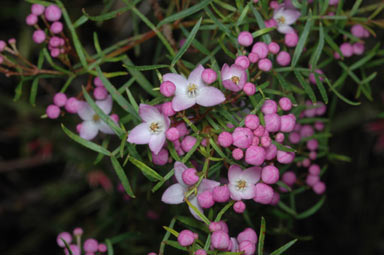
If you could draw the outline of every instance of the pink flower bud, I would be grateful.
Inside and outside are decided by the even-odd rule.
[[[337,5],[339,1],[340,0],[330,0],[329,3],[329,5]]]
[[[266,28],[276,27],[277,25],[276,19],[275,21],[273,18],[269,20],[265,20],[265,24]]]
[[[309,174],[306,179],[306,184],[311,187],[312,187],[317,183],[321,180],[320,179],[319,175],[315,175]]]
[[[295,157],[295,153],[294,152],[290,152],[282,151],[278,150],[277,153],[276,158],[277,156],[277,161],[282,164],[289,164],[293,161]]]
[[[74,113],[73,114],[77,113],[77,112],[79,108],[79,101],[74,97],[70,97],[66,102],[65,107],[66,111],[70,113]]]
[[[270,8],[275,9],[279,8],[279,3],[276,1],[270,1],[269,6]]]
[[[176,114],[176,113],[172,107],[172,103],[170,102],[166,102],[162,104],[161,108],[161,112],[166,116],[172,116]]]
[[[52,22],[57,21],[61,18],[62,13],[60,9],[57,5],[49,5],[45,10],[45,16],[47,20]]]
[[[232,152],[232,157],[236,160],[241,160],[243,158],[244,154],[244,153],[241,149],[237,148],[235,148]]]
[[[269,132],[278,132],[280,129],[281,123],[281,119],[279,115],[275,113],[271,114],[267,114],[264,116],[265,126],[266,130]]]
[[[256,136],[260,137],[265,133],[265,129],[264,126],[260,125],[254,130],[253,134]]]
[[[247,69],[249,67],[250,63],[250,62],[247,56],[238,56],[235,60],[235,64],[239,65],[240,66],[244,69]]]
[[[265,58],[258,61],[258,68],[263,71],[267,72],[271,70],[272,68],[272,62],[267,58]]]
[[[50,53],[51,57],[56,58],[60,55],[60,49],[56,48],[54,48],[50,50]]]
[[[26,24],[30,26],[32,26],[36,24],[37,24],[38,20],[38,17],[36,15],[32,14],[31,14],[27,16],[26,19]]]
[[[269,204],[272,200],[274,192],[272,188],[268,185],[263,183],[257,183],[255,186],[255,194],[254,201],[263,204]]]
[[[100,78],[99,77],[95,77],[93,81],[95,86],[97,87],[104,86]]]
[[[236,213],[243,213],[245,211],[246,207],[246,206],[244,202],[240,200],[240,201],[235,202],[233,206],[233,208]]]
[[[222,221],[218,221],[220,222],[211,222],[209,226],[209,230],[212,232],[221,231],[225,231],[223,232],[228,233],[228,227],[226,223]]]
[[[239,247],[239,251],[245,252],[242,254],[247,255],[254,255],[255,253],[256,248],[255,243],[253,243],[249,241],[245,240],[245,241],[240,242]]]
[[[265,158],[265,151],[262,147],[256,146],[251,146],[246,150],[245,157],[245,161],[249,164],[257,166],[259,166],[264,162]]]
[[[333,55],[335,59],[340,59],[340,54],[338,52],[334,52]]]
[[[233,141],[233,145],[239,148],[243,148],[244,149],[249,147],[252,143],[253,135],[252,131],[248,128],[237,127],[234,131],[232,135]]]
[[[277,149],[276,145],[272,144],[267,148],[266,147],[265,154],[265,160],[271,160],[275,158],[277,154]]]
[[[289,186],[292,186],[296,181],[296,175],[295,173],[291,171],[289,171],[285,172],[282,176],[282,181]]]
[[[34,31],[32,38],[35,43],[40,44],[44,42],[46,38],[46,35],[44,31],[42,30],[38,30]]]
[[[258,239],[256,232],[251,228],[247,228],[240,233],[239,233],[237,237],[237,241],[240,243],[244,241],[248,241],[252,243],[256,244]]]
[[[282,66],[287,66],[289,65],[291,61],[291,57],[289,53],[285,51],[281,51],[277,56],[276,59],[278,64]]]
[[[313,135],[314,133],[314,132],[313,128],[309,125],[306,125],[302,126],[302,127],[300,131],[300,136],[303,138],[309,137]]]
[[[288,133],[293,131],[296,121],[296,117],[292,114],[287,114],[289,115],[284,115],[280,116],[280,131],[282,132],[286,132]]]
[[[365,33],[365,29],[362,25],[358,24],[355,25],[351,27],[351,31],[352,35],[353,35],[358,38],[363,38]]]
[[[195,239],[194,233],[192,231],[188,230],[182,230],[179,234],[177,239],[179,244],[184,247],[192,245]]]
[[[265,100],[263,105],[261,109],[261,111],[265,114],[269,114],[276,113],[277,111],[277,104],[274,100],[268,99],[266,100]]]
[[[202,249],[199,249],[195,251],[194,255],[207,255],[207,252],[206,251]]]
[[[319,165],[315,164],[314,164],[310,166],[309,169],[309,173],[313,175],[318,175],[320,174],[320,170],[321,170]]]
[[[157,155],[152,152],[152,162],[156,165],[164,165],[168,163],[169,154],[167,149],[162,148]]]
[[[284,134],[279,132],[279,133],[276,134],[275,138],[276,142],[281,143],[283,142],[285,138]]]
[[[176,90],[176,87],[174,83],[169,81],[164,81],[160,86],[160,93],[165,96],[168,97],[170,97],[174,95]]]
[[[217,73],[213,70],[209,68],[205,69],[204,70],[202,73],[202,78],[205,83],[210,84],[216,81],[217,79]]]
[[[279,179],[279,171],[275,166],[271,165],[266,165],[262,170],[261,179],[262,179],[264,183],[269,184],[275,184]]]
[[[47,113],[48,118],[53,119],[55,119],[59,117],[60,113],[60,108],[58,106],[54,105],[49,105],[46,110],[46,115]]]
[[[65,105],[67,100],[67,98],[65,94],[60,92],[61,93],[56,93],[53,99],[54,104],[59,107],[61,107]]]
[[[197,198],[199,205],[203,208],[209,208],[213,206],[215,202],[213,198],[213,196],[212,191],[208,190],[206,190],[198,195]]]
[[[245,125],[246,127],[251,129],[253,130],[257,128],[259,126],[260,122],[258,116],[257,116],[253,114],[250,114],[246,116],[245,121]]]
[[[292,106],[292,103],[290,99],[286,97],[282,97],[279,101],[279,105],[280,107],[283,111],[287,111],[291,110]]]
[[[351,44],[346,42],[346,43],[341,44],[340,46],[340,50],[342,53],[344,57],[351,57],[353,54],[353,48]]]
[[[318,122],[320,121],[316,122],[314,126],[317,131],[322,131],[324,128],[324,123],[322,122]]]
[[[227,147],[231,146],[233,141],[232,134],[228,132],[225,131],[221,133],[220,134],[218,137],[218,141],[219,145],[223,147]]]
[[[254,84],[249,82],[248,82],[244,85],[243,89],[244,93],[249,96],[251,96],[255,94],[256,90],[256,88]]]
[[[31,7],[31,13],[37,16],[42,15],[45,9],[45,7],[43,5],[39,4],[33,4]]]
[[[103,253],[107,252],[107,246],[105,244],[101,243],[98,245],[98,252]]]
[[[276,54],[280,51],[280,47],[276,42],[272,42],[268,44],[268,48],[269,52],[273,53],[271,54]]]
[[[1,40],[0,41],[0,52],[4,51],[4,50],[6,46],[6,45],[5,41]]]
[[[61,22],[57,21],[55,22],[51,25],[50,30],[53,34],[58,34],[62,32],[63,30],[63,24]]]
[[[353,47],[353,53],[357,55],[361,55],[363,54],[365,49],[364,44],[360,43],[354,43],[352,47]]]
[[[307,158],[302,161],[302,166],[305,167],[309,167],[310,163],[311,163],[310,159]]]
[[[251,63],[255,63],[258,62],[259,58],[259,56],[255,53],[252,52],[248,54],[248,58]]]
[[[103,87],[96,87],[93,92],[93,94],[96,100],[103,100],[107,98],[108,94],[107,90]]]
[[[313,151],[317,149],[318,147],[318,141],[316,139],[312,139],[308,141],[307,142],[307,148],[311,151]]]
[[[79,227],[78,227],[73,230],[73,234],[76,236],[81,236],[83,233],[83,229]]]
[[[262,147],[266,148],[270,146],[272,141],[270,137],[268,136],[262,136],[260,140],[260,142],[262,146]]]
[[[309,157],[311,160],[315,160],[317,158],[317,154],[316,151],[312,151],[309,153]]]
[[[66,255],[70,255],[68,254],[77,255],[81,255],[81,252],[78,246],[74,244],[70,244],[72,245],[69,245],[69,247],[71,251],[71,253],[69,253],[69,252],[66,247],[64,250],[65,254]]]
[[[195,144],[197,140],[195,137],[191,136],[187,136],[182,140],[181,147],[181,148],[186,152],[190,151]]]
[[[299,39],[298,35],[294,32],[293,33],[289,33],[285,34],[284,42],[286,46],[291,47],[295,47],[297,44]]]
[[[192,168],[187,168],[182,174],[182,178],[185,184],[190,185],[194,185],[199,179],[196,169]]]
[[[254,44],[252,48],[252,52],[257,54],[261,60],[267,57],[268,53],[268,45],[266,43],[262,42],[258,42]]]
[[[222,185],[224,186],[218,186],[214,188],[213,187],[212,193],[214,201],[219,202],[227,202],[229,200],[230,196],[229,187],[228,189],[227,185]]]
[[[272,200],[270,203],[272,205],[277,205],[280,200],[280,196],[278,192],[274,192]]]
[[[66,232],[64,232],[60,233],[57,237],[57,241],[56,239],[58,246],[59,246],[63,248],[65,247],[65,245],[64,241],[69,245],[72,241],[72,237],[70,233]]]
[[[326,186],[324,182],[319,182],[321,181],[317,182],[313,187],[313,191],[317,194],[320,195],[324,193],[326,189]]]
[[[214,249],[222,250],[226,250],[228,248],[230,241],[230,239],[227,233],[223,231],[219,230],[212,233],[211,240],[211,244]]]
[[[180,137],[182,137],[188,134],[189,132],[184,122],[182,122],[175,127],[178,129]]]
[[[240,45],[248,47],[249,46],[253,43],[253,37],[251,33],[247,31],[244,31],[240,32],[237,39],[238,39],[238,42]]]
[[[321,102],[319,102],[315,105],[317,105],[316,111],[316,115],[319,116],[323,115],[326,111],[327,108],[325,104]]]
[[[88,239],[84,242],[83,247],[84,251],[87,252],[97,252],[98,250],[98,244],[97,240],[96,240],[92,238]]]
[[[314,73],[310,73],[309,78],[310,82],[315,85],[317,84],[316,81],[316,79]],[[314,71],[319,74],[324,74],[322,70],[318,69]],[[319,75],[319,80],[322,81],[324,80],[324,78],[320,76]]]

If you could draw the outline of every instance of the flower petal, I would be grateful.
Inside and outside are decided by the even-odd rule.
[[[163,116],[157,108],[153,106],[145,104],[140,104],[139,109],[139,114],[143,121],[145,122],[149,122],[158,121],[163,119]]]
[[[173,83],[176,87],[176,95],[179,94],[184,93],[186,88],[188,84],[188,82],[186,78],[178,74],[174,73],[168,73],[164,75],[163,76],[163,81],[169,81]]]
[[[79,116],[82,120],[89,121],[87,120],[92,120],[92,119],[95,114],[95,113],[91,107],[90,108],[89,104],[83,101],[79,101],[79,105],[78,112],[77,112]]]
[[[295,32],[295,31],[291,26],[287,25],[279,25],[277,29],[279,32],[284,34],[291,33]]]
[[[245,200],[254,198],[255,194],[255,185],[249,183],[249,186],[245,189],[241,191],[241,195],[242,199],[244,199]]]
[[[115,133],[105,122],[100,120],[101,121],[99,121],[95,124],[97,125],[99,130],[103,133],[108,134],[115,134]]]
[[[232,184],[229,184],[228,186],[230,193],[231,200],[232,199],[238,201],[242,199],[242,192],[238,190],[237,189],[236,185]]]
[[[191,204],[197,208],[202,214],[204,214],[203,210],[198,203],[197,197],[195,197],[189,200]],[[192,215],[198,220],[202,221],[202,220],[192,208],[193,207],[189,207],[189,209]]]
[[[200,64],[191,72],[188,78],[188,84],[193,83],[197,85],[201,88],[201,85],[205,86],[204,85],[204,83],[202,79],[202,72],[204,71],[204,67]]]
[[[232,183],[236,182],[236,180],[240,177],[241,177],[243,171],[242,170],[238,165],[232,165],[229,167],[228,174],[228,179],[230,183]]]
[[[220,183],[212,180],[207,179],[203,179],[198,188],[198,192],[197,193],[199,194],[205,191],[210,190],[211,190],[216,187],[220,185]]]
[[[242,177],[249,183],[255,184],[256,183],[260,180],[261,172],[262,169],[259,167],[256,166],[245,169],[242,173]]]
[[[110,97],[109,95],[106,99],[102,100],[96,101],[96,103],[103,112],[108,115],[111,112],[112,108],[112,103],[113,103],[111,95]]]
[[[287,9],[284,11],[285,21],[287,25],[289,25],[293,24],[301,15],[302,14],[298,11],[294,9]]]
[[[196,98],[197,105],[198,104],[207,107],[208,107],[220,104],[225,101],[225,97],[223,93],[218,89],[214,87],[210,87],[206,86],[201,88],[200,89],[199,94]]]
[[[161,134],[153,135],[152,135],[149,142],[149,146],[152,152],[156,154],[158,154],[164,145],[166,139],[165,134],[166,133],[159,133]]]
[[[174,165],[175,173],[174,173],[176,180],[177,178],[178,183],[182,185],[183,186],[187,187],[188,185],[184,183],[183,178],[182,180],[182,175],[185,170],[189,168],[184,164],[182,162],[176,161]]]
[[[172,101],[172,107],[176,112],[184,110],[189,108],[195,104],[196,103],[196,99],[194,98],[190,98],[184,93],[185,94],[180,94],[175,96]]]
[[[96,124],[92,121],[84,121],[81,126],[80,133],[80,137],[81,137],[87,140],[92,140],[98,133],[98,128]]]
[[[228,80],[223,80],[222,82],[224,87],[229,90],[236,92],[240,91],[242,88],[234,83],[231,79],[226,79]]]
[[[127,141],[131,143],[140,144],[147,144],[149,143],[151,138],[151,134],[147,123],[142,123],[138,125],[134,128],[134,129],[130,131]]]
[[[179,204],[184,202],[184,194],[186,190],[183,186],[177,183],[172,185],[166,189],[162,196],[161,201],[168,204]]]

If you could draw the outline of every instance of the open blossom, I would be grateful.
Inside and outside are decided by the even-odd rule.
[[[255,195],[255,184],[260,180],[261,172],[261,168],[256,166],[242,170],[239,166],[235,165],[231,165],[228,172],[229,185],[228,185],[230,192],[231,197],[233,200],[252,199]]]
[[[300,17],[301,13],[295,9],[289,8],[288,9],[286,5],[282,4],[279,8],[274,11],[273,19],[276,20],[277,24],[277,30],[281,33],[285,34],[294,32],[294,29],[289,25],[291,25]]]
[[[172,101],[172,106],[175,111],[181,111],[189,108],[196,104],[207,107],[213,106],[222,103],[225,99],[224,94],[218,89],[214,87],[208,86],[203,82],[202,75],[204,68],[202,65],[198,65],[189,75],[188,79],[178,74],[172,73],[168,73],[163,76],[163,81],[169,81],[173,83],[176,87],[175,96]]]
[[[242,90],[247,80],[247,78],[245,70],[240,66],[236,64],[231,65],[230,67],[226,64],[224,64],[221,71],[221,76],[223,84],[223,86],[227,89],[232,91],[237,92]]]
[[[184,202],[186,192],[187,192],[190,186],[186,184],[183,180],[183,173],[189,168],[182,163],[177,161],[174,165],[175,172],[175,176],[178,182],[167,188],[167,189],[163,194],[161,199],[164,203],[171,204],[180,204]],[[197,196],[205,191],[208,191],[220,185],[220,183],[212,180],[203,179],[200,184],[197,190],[197,195],[195,196],[193,195],[188,198],[191,204],[195,206],[202,214],[204,212],[198,202]],[[195,218],[200,220],[200,218],[195,212],[192,208],[189,208],[190,211]]]
[[[166,138],[166,132],[169,128],[170,122],[169,118],[163,115],[156,107],[145,104],[140,104],[139,109],[139,114],[143,121],[143,122],[130,131],[127,141],[131,143],[140,144],[149,144],[150,149],[153,153],[158,154],[162,148],[165,142]]]
[[[79,132],[81,137],[87,140],[92,140],[98,133],[100,131],[107,134],[114,134],[113,130],[103,121],[100,118],[89,105],[89,104],[83,101],[79,101],[79,108],[77,112],[79,116],[83,121],[80,128]],[[96,100],[96,104],[105,114],[109,114],[112,109],[112,97],[108,96],[105,100]]]

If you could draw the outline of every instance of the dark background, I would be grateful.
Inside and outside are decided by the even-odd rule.
[[[143,254],[157,250],[164,232],[161,226],[168,225],[171,217],[168,212],[169,208],[158,203],[160,194],[140,193],[137,200],[125,201],[116,189],[107,192],[99,187],[91,187],[87,180],[90,172],[103,169],[116,186],[117,182],[109,164],[103,162],[95,167],[92,163],[96,155],[71,141],[60,130],[60,123],[73,128],[79,120],[72,116],[65,116],[57,120],[41,119],[47,105],[51,103],[52,94],[63,84],[54,80],[42,81],[36,107],[30,107],[28,100],[30,84],[24,84],[22,98],[16,103],[12,101],[18,78],[7,78],[0,73],[0,254],[61,254],[61,250],[56,244],[56,234],[62,231],[69,231],[78,226],[83,227],[87,237],[94,237],[101,240],[127,232],[124,241],[116,245],[116,254]],[[276,236],[269,228],[276,227],[275,218],[266,216],[267,226],[266,250],[271,251],[296,236],[303,237],[287,254],[384,254],[384,218],[383,214],[384,166],[383,151],[375,149],[378,136],[367,130],[367,124],[372,123],[379,112],[384,110],[383,101],[382,66],[377,77],[372,84],[374,102],[361,98],[362,106],[352,107],[339,101],[332,123],[333,136],[330,140],[330,151],[349,156],[352,162],[330,161],[328,170],[323,178],[327,184],[327,199],[322,209],[315,215],[307,219],[295,221],[290,234]],[[19,49],[35,63],[39,47],[31,43],[32,28],[25,26],[24,21],[30,5],[21,1],[2,0],[0,10],[0,39],[17,38]],[[90,22],[79,31],[82,42],[92,50],[92,32],[97,29],[103,47],[131,35],[130,15],[123,15],[116,20],[107,22],[98,27]],[[99,13],[102,1],[71,1],[67,6],[72,19],[81,15],[81,8],[85,8],[90,13]],[[150,64],[146,61],[152,57],[154,39],[143,44],[140,57],[128,52],[137,64]],[[351,80],[347,80],[344,95],[352,99],[356,88]],[[328,66],[323,71],[332,78],[337,78],[341,71]],[[370,39],[368,46],[383,40],[383,31],[377,27],[377,37]],[[299,202],[313,204],[316,198],[312,193],[300,198]],[[147,219],[148,210],[158,211],[158,219]],[[84,81],[80,79],[75,81],[73,92],[77,92]]]

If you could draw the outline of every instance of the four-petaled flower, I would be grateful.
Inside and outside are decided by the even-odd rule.
[[[176,161],[174,165],[175,172],[175,176],[178,182],[168,187],[163,194],[161,199],[164,203],[171,204],[180,204],[184,202],[185,196],[191,186],[186,185],[182,178],[183,172],[189,167],[180,162]],[[198,203],[197,196],[204,191],[211,190],[215,187],[219,186],[221,183],[211,180],[207,179],[203,179],[200,184],[197,190],[197,195],[192,195],[188,198],[189,202],[193,205],[202,213],[204,212]],[[196,219],[201,220],[200,218],[190,206],[189,209],[192,214]]]
[[[242,90],[247,80],[247,78],[245,70],[240,66],[236,64],[231,65],[230,67],[226,64],[224,64],[221,71],[221,76],[223,84],[224,87],[229,90],[236,92]]]
[[[213,106],[221,103],[225,101],[225,97],[223,93],[218,89],[214,87],[208,86],[204,83],[201,76],[204,69],[202,65],[198,65],[189,75],[188,79],[178,74],[172,73],[168,73],[163,76],[163,81],[169,81],[175,84],[176,88],[175,96],[172,101],[172,108],[176,111],[181,111],[189,108],[196,104],[207,107]]]
[[[166,138],[165,133],[170,125],[170,119],[162,114],[156,107],[145,104],[140,104],[139,109],[139,114],[143,121],[143,122],[130,131],[127,141],[131,143],[140,144],[149,144],[149,148],[154,154],[158,154],[162,148],[165,142]]]
[[[80,128],[79,132],[81,137],[87,140],[92,140],[98,133],[100,131],[107,134],[114,134],[113,130],[103,121],[100,118],[89,105],[88,103],[83,101],[79,101],[78,115],[83,121]],[[110,113],[112,109],[112,97],[108,96],[105,100],[99,100],[95,102],[98,107],[106,114]]]
[[[295,31],[290,25],[292,25],[301,15],[301,13],[295,9],[289,8],[287,8],[283,3],[282,5],[274,11],[273,19],[277,22],[277,29],[279,32],[284,34],[296,32]]]
[[[230,191],[230,195],[233,200],[252,199],[255,195],[255,185],[260,179],[261,172],[261,168],[256,166],[252,167],[242,170],[239,166],[235,165],[231,165],[228,172],[229,185],[228,186]]]

